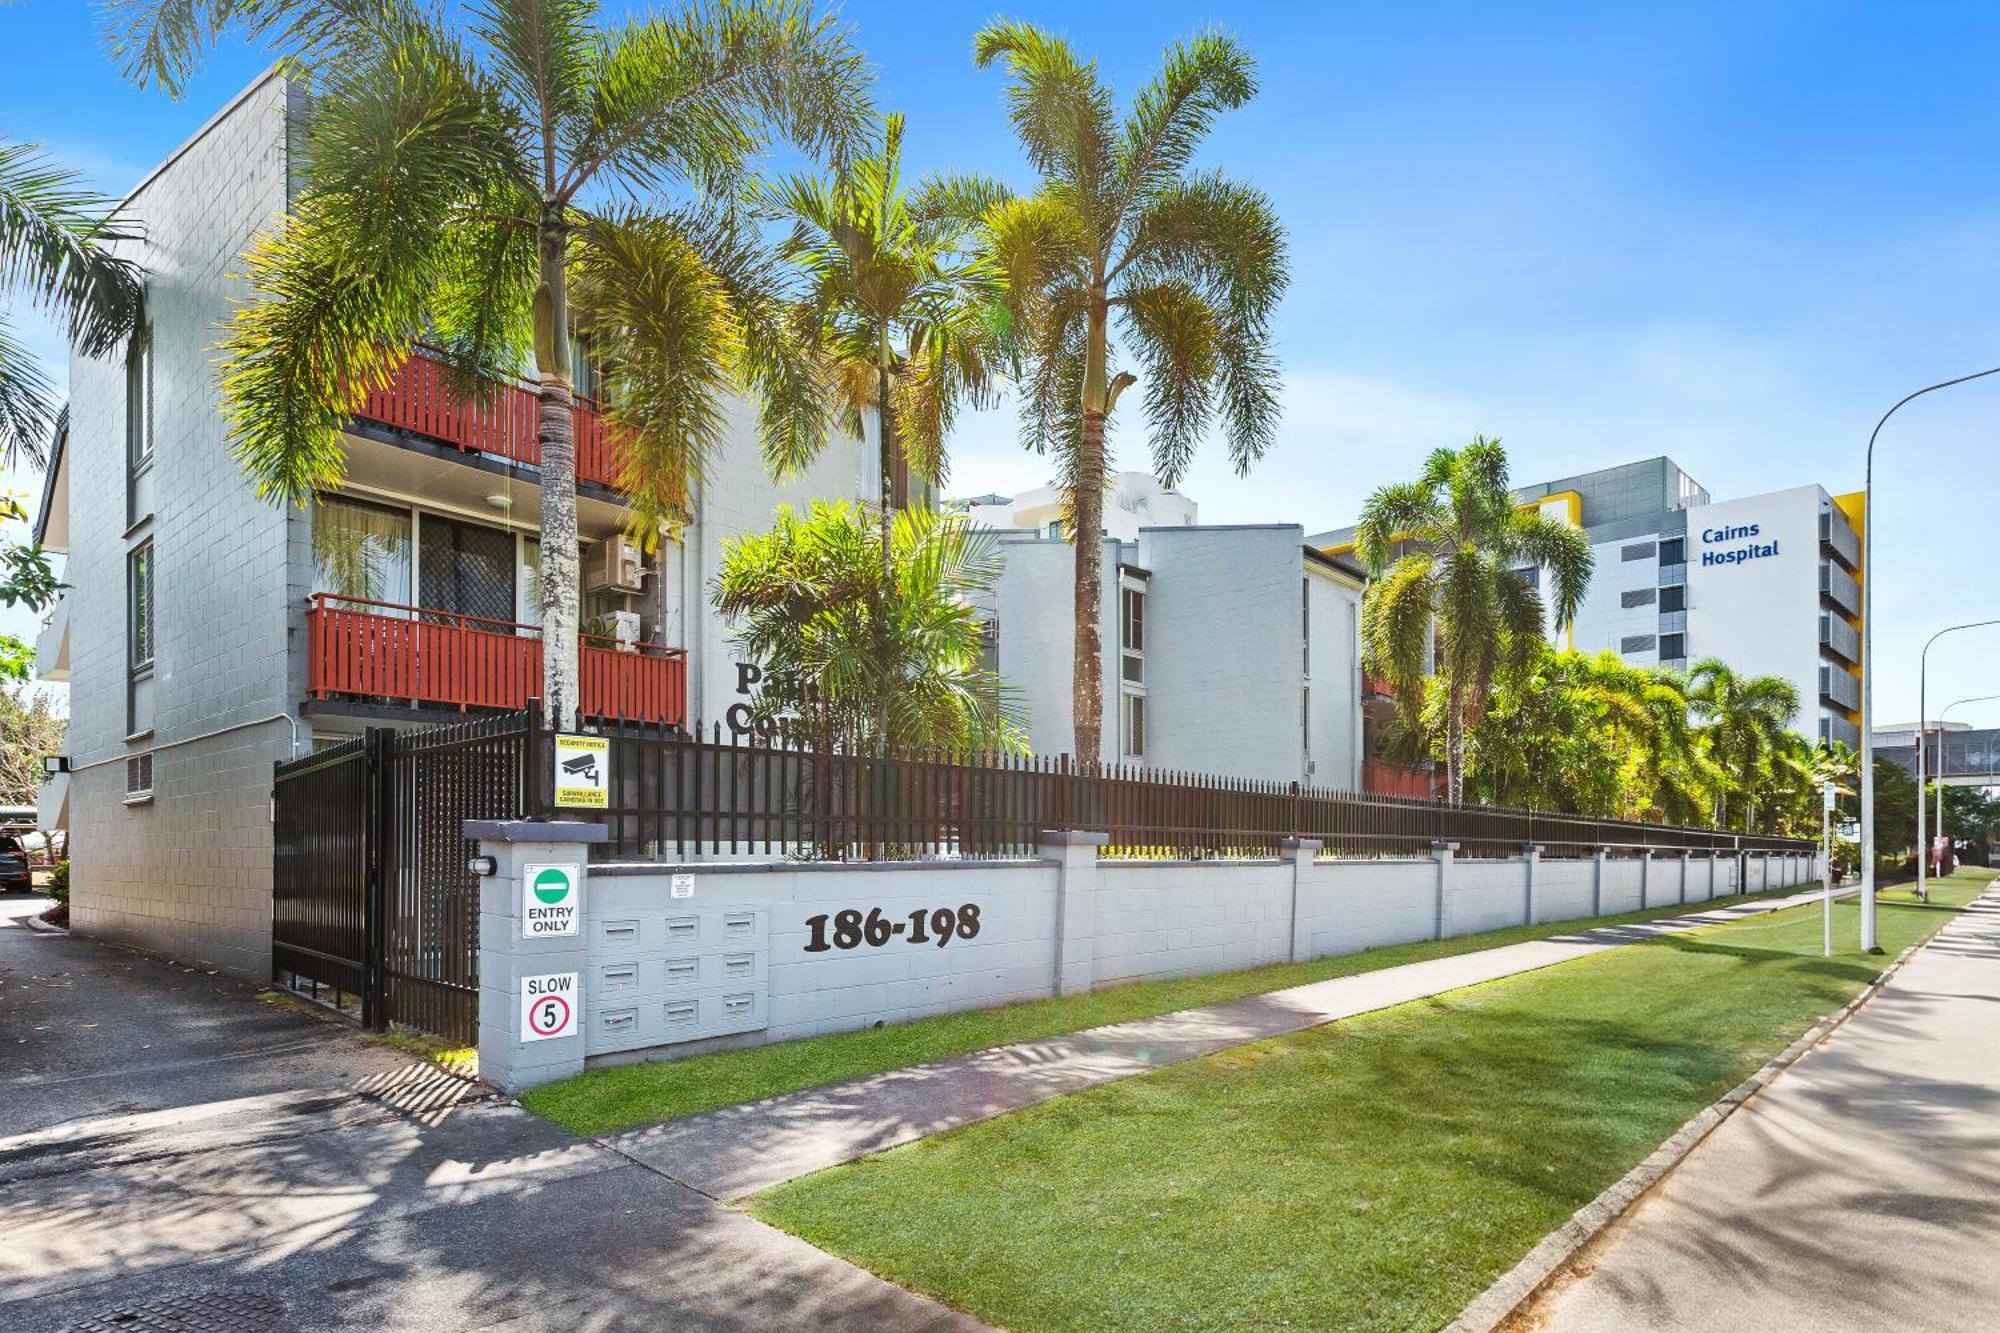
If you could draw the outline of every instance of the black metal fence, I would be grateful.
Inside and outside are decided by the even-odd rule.
[[[1084,773],[1064,757],[819,752],[776,738],[610,730],[608,806],[599,810],[559,809],[552,802],[555,737],[531,711],[402,732],[382,728],[275,767],[273,960],[275,979],[352,999],[368,1026],[401,1023],[469,1044],[477,1039],[479,902],[465,820],[527,817],[602,819],[611,839],[591,850],[595,859],[771,858],[809,860],[991,859],[1032,856],[1042,829],[1105,831],[1108,857],[1193,859],[1272,855],[1290,838],[1320,839],[1328,856],[1419,857],[1441,842],[1456,843],[1461,856],[1508,856],[1539,843],[1550,856],[1663,851],[1809,851],[1809,842],[1764,836],[1364,795],[1275,783],[1122,766]]]
[[[477,1040],[479,883],[467,864],[478,848],[462,835],[466,819],[516,818],[530,806],[525,762],[533,718],[524,713],[399,733],[384,727],[275,768],[273,968],[276,980],[352,997],[368,1027],[400,1023],[468,1044]]]
[[[611,732],[608,807],[590,811],[556,809],[538,787],[536,814],[553,818],[601,818],[611,837],[592,853],[603,860],[736,856],[829,860],[1005,858],[1032,855],[1040,829],[1089,829],[1109,834],[1108,856],[1198,858],[1273,855],[1289,837],[1318,838],[1327,856],[1425,856],[1436,842],[1455,842],[1463,856],[1508,856],[1536,843],[1552,855],[1582,855],[1601,845],[1620,855],[1653,850],[1809,850],[1810,843],[1767,836],[1479,806],[1454,808],[1416,799],[1365,795],[1284,783],[1130,767],[1083,772],[1066,757],[819,752],[781,737],[734,736],[716,725],[703,733]],[[531,767],[536,776],[551,770],[553,736],[540,733]]]

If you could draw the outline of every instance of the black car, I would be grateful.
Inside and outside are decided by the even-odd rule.
[[[33,886],[28,853],[18,837],[8,834],[0,834],[0,892],[31,891]]]

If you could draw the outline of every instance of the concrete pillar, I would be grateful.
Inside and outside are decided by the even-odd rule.
[[[1593,882],[1592,916],[1603,916],[1603,894],[1606,876],[1609,847],[1599,845],[1593,848],[1594,871]]]
[[[1441,940],[1445,937],[1448,885],[1453,860],[1460,843],[1447,841],[1439,841],[1432,844],[1433,855],[1438,867],[1435,900],[1435,938]]]
[[[1688,888],[1690,853],[1684,850],[1680,855],[1678,901],[1682,906],[1688,902]]]
[[[1325,843],[1319,839],[1286,837],[1281,844],[1280,861],[1289,865],[1291,872],[1291,934],[1288,958],[1294,963],[1309,958],[1311,949],[1310,932],[1300,907],[1305,890],[1304,881],[1314,873],[1315,859]]]
[[[1651,907],[1650,895],[1653,876],[1652,871],[1655,850],[1647,846],[1641,853],[1641,889],[1639,906],[1642,910]]]
[[[587,845],[606,840],[607,830],[602,824],[530,821],[466,821],[465,834],[480,844],[480,981],[478,1054],[481,1078],[510,1093],[580,1073],[584,1068],[586,950],[583,901],[588,892]],[[530,937],[524,897],[533,891],[533,880],[550,867],[567,871],[573,887],[568,916],[558,923],[542,917],[537,928],[548,932]],[[530,987],[551,997],[543,1012],[562,1020],[562,1036],[534,1037],[524,997]]]
[[[1067,830],[1043,830],[1037,838],[1040,859],[1058,867],[1055,932],[1055,959],[1052,983],[1055,995],[1083,994],[1094,987],[1094,929],[1098,855],[1109,840],[1108,833]]]
[[[1540,860],[1544,849],[1543,845],[1530,843],[1524,846],[1525,875],[1524,880],[1524,925],[1533,924],[1536,918],[1537,888]]]

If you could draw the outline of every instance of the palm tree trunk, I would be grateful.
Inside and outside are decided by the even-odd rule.
[[[1102,706],[1101,620],[1102,583],[1102,522],[1103,488],[1098,479],[1102,476],[1105,413],[1085,408],[1082,419],[1080,464],[1076,471],[1080,479],[1074,498],[1074,548],[1073,731],[1077,757],[1085,772],[1095,771],[1101,756]]]
[[[551,725],[563,731],[576,728],[579,704],[579,566],[574,435],[574,401],[568,343],[565,259],[566,231],[559,206],[545,210],[539,243],[541,279],[535,310],[535,348],[538,372],[537,432],[540,460],[540,557],[544,712]]]
[[[1447,802],[1455,808],[1463,804],[1463,781],[1464,727],[1459,691],[1454,687],[1448,691],[1447,723]]]
[[[888,364],[888,335],[886,324],[881,332],[877,368],[880,513],[879,519],[884,598],[893,596],[892,516],[894,505],[893,470],[899,442],[895,433],[890,398],[890,378]],[[888,699],[884,697],[878,715],[878,739],[885,755],[889,750],[890,708]]]

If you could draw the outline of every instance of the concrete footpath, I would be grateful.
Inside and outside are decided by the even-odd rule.
[[[1717,1330],[1755,1328],[1762,1333],[1840,1333],[1847,1330],[1953,1333],[2000,1327],[2000,889],[1990,890],[1899,970],[1863,1008],[1723,1123],[1638,1206],[1581,1255],[1510,1328],[1596,1333],[1608,1330]]]
[[[1072,1092],[1255,1041],[1561,963],[1626,944],[1795,906],[1821,897],[1818,890],[1698,911],[1644,923],[1607,927],[1368,972],[1044,1040],[1014,1044],[840,1084],[820,1087],[608,1136],[603,1143],[666,1176],[717,1199],[737,1200],[806,1174]]]
[[[0,898],[0,1327],[15,1333],[61,1330],[369,1330],[918,1330],[979,1327],[975,1322],[894,1286],[436,1070],[323,1018],[259,1001],[252,987],[64,936],[38,935],[21,924],[45,899]]]

